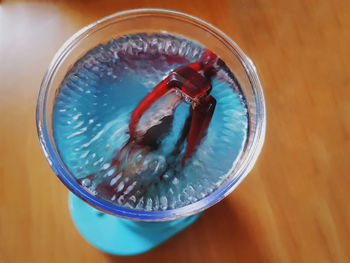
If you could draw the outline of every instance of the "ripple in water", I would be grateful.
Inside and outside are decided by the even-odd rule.
[[[186,147],[186,140],[175,156],[171,154],[187,119],[190,105],[184,101],[180,102],[174,113],[161,113],[169,116],[168,135],[162,139],[159,147],[153,151],[136,145],[123,152],[125,162],[117,164],[112,162],[116,155],[129,139],[128,128],[131,113],[142,99],[173,69],[199,60],[203,52],[204,48],[198,44],[177,36],[166,34],[136,34],[122,37],[96,47],[80,59],[68,73],[62,83],[54,105],[53,120],[54,136],[60,155],[68,168],[82,186],[92,194],[117,205],[123,206],[138,210],[156,211],[183,207],[204,198],[218,188],[226,179],[245,142],[248,122],[245,100],[233,75],[226,66],[222,65],[217,75],[212,81],[211,95],[217,100],[215,111],[206,135],[184,168],[179,164]],[[166,111],[164,107],[173,94],[169,94],[158,101],[144,114],[139,123],[138,129],[145,132],[159,123],[158,115],[161,110]]]

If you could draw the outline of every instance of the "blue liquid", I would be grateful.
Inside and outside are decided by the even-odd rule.
[[[176,109],[170,132],[162,141],[158,149],[151,152],[141,150],[130,159],[134,160],[123,167],[112,165],[112,160],[129,139],[128,128],[131,113],[142,99],[173,69],[199,60],[204,48],[196,43],[177,36],[165,34],[138,34],[116,39],[95,48],[89,52],[73,66],[62,83],[56,99],[53,115],[53,126],[55,140],[62,159],[67,167],[80,184],[90,193],[114,204],[140,210],[156,211],[178,208],[191,204],[205,197],[217,189],[229,176],[229,172],[234,166],[246,140],[248,123],[245,100],[232,73],[225,65],[212,80],[212,90],[210,94],[217,100],[215,111],[206,135],[191,158],[186,163],[185,168],[178,164],[186,147],[186,141],[175,161],[169,157],[182,130],[191,106],[183,100]],[[168,98],[164,97],[146,112],[144,123],[149,122],[158,106]]]

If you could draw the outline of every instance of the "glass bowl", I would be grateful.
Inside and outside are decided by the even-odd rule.
[[[263,145],[266,126],[265,104],[263,92],[255,66],[234,41],[218,29],[202,20],[186,14],[174,11],[157,9],[139,9],[121,12],[111,15],[85,27],[72,36],[59,50],[54,57],[42,82],[37,105],[37,126],[40,144],[47,159],[52,169],[58,177],[74,194],[94,207],[106,213],[129,219],[145,221],[160,221],[177,219],[198,213],[208,208],[221,200],[234,190],[250,171],[255,163]],[[74,64],[78,60],[90,50],[102,43],[106,43],[111,40],[128,34],[141,33],[160,33],[165,32],[182,36],[198,43],[212,51],[222,59],[234,74],[240,84],[241,89],[246,99],[248,115],[248,126],[247,137],[242,151],[235,163],[227,175],[228,179],[216,190],[204,198],[192,204],[179,208],[162,211],[140,211],[115,205],[96,197],[88,192],[79,184],[63,162],[57,149],[53,135],[52,120],[52,114],[56,95],[65,76]]]

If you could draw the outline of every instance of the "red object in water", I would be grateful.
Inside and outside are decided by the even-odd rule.
[[[185,161],[191,157],[200,143],[202,139],[206,134],[209,125],[215,109],[216,102],[215,98],[208,94],[211,92],[211,82],[210,78],[216,73],[214,65],[217,60],[217,56],[208,50],[205,50],[199,62],[183,66],[180,67],[174,70],[162,81],[141,101],[132,113],[129,128],[130,137],[128,144],[133,142],[135,138],[135,132],[136,126],[142,116],[148,108],[160,98],[171,92],[179,92],[186,101],[192,103],[191,122],[187,137],[187,146],[185,154],[182,160],[182,165],[185,166]]]
[[[134,163],[133,155],[143,151],[143,159],[150,152],[157,148],[159,141],[163,138],[165,134],[163,130],[169,129],[173,120],[173,116],[166,115],[158,125],[163,127],[152,126],[143,135],[137,130],[138,124],[144,113],[159,99],[169,93],[173,92],[179,94],[174,99],[166,102],[166,107],[173,113],[181,100],[191,103],[190,114],[185,122],[181,133],[170,156],[175,158],[180,154],[183,143],[187,140],[187,145],[181,161],[182,168],[186,165],[186,161],[190,159],[206,134],[215,110],[216,102],[215,98],[210,95],[211,88],[211,77],[216,74],[216,65],[218,58],[211,51],[205,50],[199,62],[179,67],[173,71],[150,92],[137,106],[132,113],[129,125],[129,132],[130,138],[112,161],[112,166],[116,166],[119,169],[125,169],[124,163]],[[137,172],[131,170],[130,174],[126,173],[118,179],[127,178],[120,184],[109,179],[104,181],[97,186],[96,191],[113,200],[118,200],[118,202],[126,202],[131,195],[141,195],[146,188],[152,183],[147,181],[137,179]],[[95,178],[95,175],[91,175],[85,178],[91,179]],[[167,163],[170,167],[178,163]],[[162,175],[160,175],[160,180],[162,180]]]

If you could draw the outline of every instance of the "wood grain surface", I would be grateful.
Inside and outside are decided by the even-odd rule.
[[[318,262],[350,262],[350,49],[350,1],[320,0],[233,0],[229,1],[179,0],[138,1],[132,0],[107,1],[71,0],[72,1],[0,2],[0,259],[0,263],[17,262],[191,262]],[[70,217],[67,205],[68,191],[52,172],[43,155],[38,142],[35,124],[35,106],[41,80],[54,54],[64,41],[80,28],[94,21],[117,11],[143,7],[166,8],[185,12],[201,18],[221,29],[237,42],[256,64],[265,93],[267,105],[267,133],[265,145],[256,166],[239,188],[223,201],[209,210],[191,227],[149,253],[133,257],[116,257],[107,255],[93,248],[77,232]]]

